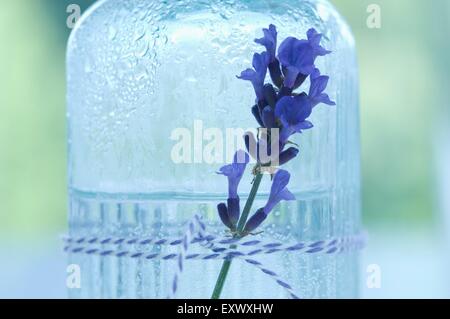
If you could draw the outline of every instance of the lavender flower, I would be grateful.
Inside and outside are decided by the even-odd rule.
[[[241,150],[235,153],[234,159],[232,164],[222,167],[218,173],[222,175],[227,176],[228,180],[228,192],[229,194],[227,202],[228,205],[221,203],[218,207],[219,216],[224,224],[228,227],[233,229],[237,223],[239,219],[240,213],[240,199],[237,193],[239,184],[245,171],[247,165],[250,159],[247,153]]]
[[[329,80],[329,76],[321,76],[320,70],[316,68],[310,76],[311,82],[309,93],[309,98],[313,107],[321,103],[329,105],[336,105],[336,103],[330,100],[329,96],[327,94],[323,93],[327,86]]]
[[[247,132],[244,138],[248,153],[241,151],[236,153],[233,163],[222,167],[219,173],[228,177],[228,197],[227,202],[218,205],[218,213],[223,223],[232,230],[236,232],[240,214],[240,200],[238,194],[238,187],[249,160],[249,154],[256,160],[259,166],[284,165],[298,156],[300,150],[295,147],[286,148],[290,137],[294,134],[313,128],[313,124],[308,120],[314,107],[319,104],[336,105],[325,92],[329,80],[328,76],[321,75],[320,71],[315,67],[316,58],[331,53],[320,45],[323,36],[312,28],[307,31],[307,39],[301,40],[294,37],[288,37],[281,44],[277,52],[278,34],[276,26],[272,24],[263,29],[264,36],[254,41],[265,47],[266,51],[262,53],[255,53],[252,62],[253,68],[244,70],[237,78],[250,81],[253,85],[257,100],[251,111],[260,127],[268,130],[260,130],[257,136]],[[253,230],[264,221],[275,206],[282,200],[293,200],[293,195],[286,189],[290,176],[287,171],[279,170],[274,177],[270,197],[266,206],[258,210],[248,222],[246,228],[247,233]],[[293,94],[294,90],[304,83],[310,76],[310,84],[309,93]],[[265,83],[266,75],[269,70],[273,84]],[[280,129],[279,141],[273,133],[272,129]]]
[[[274,176],[270,194],[267,204],[262,208],[258,209],[252,217],[247,220],[265,172],[273,172],[275,164],[284,165],[298,156],[299,149],[292,147],[285,149],[288,144],[291,135],[312,128],[313,124],[308,120],[314,107],[320,103],[331,105],[336,105],[325,92],[329,78],[321,75],[315,64],[316,58],[331,53],[320,45],[322,37],[314,28],[307,31],[307,40],[299,40],[293,37],[289,37],[283,41],[278,50],[278,57],[276,50],[278,40],[277,28],[272,23],[267,29],[263,29],[264,37],[254,41],[265,47],[266,52],[260,54],[255,53],[253,57],[253,69],[247,69],[237,78],[250,81],[253,85],[257,100],[251,111],[261,128],[256,137],[250,133],[246,133],[244,138],[248,153],[257,160],[257,165],[253,171],[255,177],[253,185],[243,212],[240,217],[240,201],[236,191],[249,159],[247,153],[240,151],[236,154],[232,164],[222,167],[219,173],[228,177],[229,185],[229,197],[226,203],[219,204],[217,208],[221,220],[232,232],[234,238],[240,238],[249,235],[263,223],[276,205],[283,201],[295,200],[294,196],[287,188],[290,178],[289,172],[279,169]],[[232,259],[225,261],[213,294],[213,299],[219,299]],[[293,92],[305,82],[310,76],[310,83],[309,94],[304,93],[298,94]],[[268,70],[273,84],[264,84]],[[275,134],[273,129],[281,129],[280,134]],[[239,157],[244,160],[239,161]]]
[[[290,178],[290,173],[284,170],[279,170],[275,175],[273,180],[270,194],[269,199],[265,207],[258,210],[248,221],[245,227],[244,232],[249,233],[253,231],[261,225],[263,221],[267,218],[277,204],[278,205],[282,200],[288,201],[295,200],[295,197],[287,188]]]
[[[281,44],[278,51],[278,57],[284,70],[285,76],[284,86],[293,89],[299,76],[304,78],[314,72],[315,66],[315,61],[318,56],[324,56],[332,52],[323,48],[320,44],[322,37],[314,28],[307,31],[308,40],[299,40],[294,37],[287,37]]]
[[[280,140],[282,143],[286,143],[291,135],[295,133],[300,133],[304,130],[311,129],[314,125],[306,119],[312,114],[312,105],[307,95],[303,93],[295,97],[289,96],[284,97],[279,100],[276,107],[275,114],[282,124],[282,128],[280,134]]]
[[[264,83],[267,73],[268,63],[269,56],[267,52],[260,53],[262,54],[255,53],[253,59],[253,69],[247,69],[242,72],[238,79],[246,80],[251,82],[254,88],[258,101],[264,100],[264,96],[263,91]]]

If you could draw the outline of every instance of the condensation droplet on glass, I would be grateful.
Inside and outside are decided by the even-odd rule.
[[[115,40],[115,39],[117,35],[117,29],[112,26],[109,26],[108,31],[108,39],[111,41]]]

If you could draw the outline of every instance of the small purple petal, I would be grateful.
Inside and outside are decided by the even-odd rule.
[[[327,94],[323,93],[320,95],[319,96],[319,100],[324,104],[331,106],[335,106],[336,104],[335,102],[331,100]]]
[[[313,128],[314,126],[311,122],[307,121],[303,121],[305,122],[301,122],[296,125],[292,126],[294,131],[297,132],[302,132],[303,130],[307,130]]]

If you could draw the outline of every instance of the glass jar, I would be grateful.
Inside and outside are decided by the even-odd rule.
[[[360,231],[360,172],[358,78],[354,41],[350,29],[333,7],[325,0],[104,0],[96,3],[81,19],[70,37],[67,58],[69,145],[69,215],[70,237],[77,238],[80,249],[70,252],[70,263],[81,266],[81,289],[70,289],[71,298],[164,298],[170,295],[173,277],[177,274],[177,260],[129,258],[119,252],[135,251],[169,256],[181,250],[176,246],[153,244],[159,240],[182,238],[190,221],[197,215],[203,217],[208,233],[220,236],[225,234],[215,206],[227,198],[225,178],[214,173],[234,155],[228,150],[212,159],[203,158],[216,131],[227,144],[235,137],[226,129],[256,127],[249,109],[254,103],[254,93],[246,83],[236,79],[236,75],[251,64],[252,53],[264,50],[253,42],[270,23],[277,25],[280,40],[290,36],[304,39],[307,30],[313,27],[323,35],[322,45],[334,53],[317,61],[322,73],[331,76],[327,92],[336,103],[335,107],[317,106],[311,118],[316,127],[295,138],[301,149],[300,157],[285,167],[292,175],[289,187],[297,201],[281,203],[264,224],[263,233],[255,236],[258,240],[288,244],[329,240],[354,235]],[[307,254],[283,252],[254,257],[287,282],[300,298],[358,298],[358,251],[348,251],[338,254]],[[288,291],[253,266],[238,259],[232,265],[222,294],[222,298],[288,298]],[[210,298],[222,264],[222,260],[186,260],[183,272],[179,276],[176,298]],[[260,207],[266,202],[271,178],[265,178],[254,207]],[[251,188],[252,174],[245,174],[240,186],[241,199],[245,199]],[[180,137],[187,137],[188,150],[177,160],[175,150]],[[129,238],[154,240],[139,244]],[[196,247],[202,253],[207,254],[207,247]]]

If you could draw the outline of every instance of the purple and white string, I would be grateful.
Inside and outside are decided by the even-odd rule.
[[[175,298],[186,260],[208,260],[241,259],[245,262],[255,267],[268,276],[279,286],[284,289],[291,298],[296,299],[300,298],[294,292],[292,286],[286,282],[275,272],[265,267],[261,262],[253,258],[259,255],[267,255],[282,252],[305,254],[315,254],[330,255],[363,248],[366,241],[366,235],[362,234],[354,236],[311,242],[302,242],[295,244],[285,244],[278,242],[266,242],[259,240],[224,238],[206,233],[206,226],[197,214],[188,224],[185,234],[179,239],[155,238],[83,237],[76,238],[67,236],[63,238],[65,245],[64,250],[69,253],[76,254],[96,255],[104,257],[113,256],[120,258],[125,258],[151,260],[176,260],[177,264],[170,291],[169,298]],[[144,247],[148,245],[181,247],[179,253],[147,253],[135,250],[134,247]],[[210,250],[211,253],[189,253],[190,245],[198,244]],[[117,246],[117,249],[110,249],[96,248],[98,244]],[[123,246],[130,246],[130,249],[118,249]]]

